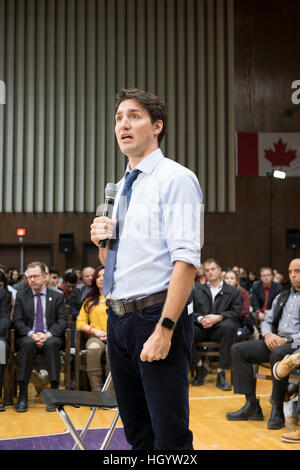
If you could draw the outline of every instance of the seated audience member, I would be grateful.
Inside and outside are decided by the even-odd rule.
[[[6,291],[0,286],[0,398],[2,394],[3,376],[5,369],[9,352],[9,347],[8,342],[5,336],[11,325],[10,315],[11,307],[11,297],[8,291]],[[0,402],[0,411],[5,411],[5,406]]]
[[[69,271],[64,274],[62,283],[57,287],[61,290],[62,290],[65,295],[65,301],[68,305],[72,290],[76,287],[77,283],[77,277],[75,273],[71,271]]]
[[[17,293],[24,289],[28,286],[27,283],[27,278],[25,273],[21,273],[19,277],[19,281],[15,284],[13,286],[13,290],[14,288],[17,292]]]
[[[32,382],[35,388],[37,393],[39,393],[46,387],[49,382],[49,377],[48,372],[44,369],[40,369],[42,370],[33,370],[32,373],[30,381]],[[50,272],[49,267],[45,264],[43,264],[43,268],[45,272],[46,278],[46,286],[49,290],[53,290],[63,296],[65,296],[64,295],[63,291],[54,287],[50,284]]]
[[[273,374],[276,380],[281,380],[288,376],[293,370],[300,368],[300,347],[292,354],[287,356],[273,366]],[[281,439],[286,442],[296,443],[300,443],[300,388],[298,391],[298,398],[296,406],[296,417],[295,428],[292,432],[286,433],[281,436]],[[299,282],[299,288],[295,289],[297,296],[298,303],[299,305],[300,293],[300,280]]]
[[[72,291],[70,295],[69,300],[70,311],[73,320],[71,328],[72,336],[72,347],[74,347],[75,343],[76,319],[78,315],[82,305],[84,299],[90,291],[93,277],[96,270],[92,267],[84,267],[81,273],[81,281]]]
[[[242,301],[242,310],[241,314],[240,325],[239,325],[242,329],[242,331],[238,331],[238,340],[249,338],[254,332],[254,327],[255,321],[250,312],[250,300],[249,295],[246,289],[242,288],[239,283],[239,276],[237,272],[232,270],[228,270],[224,279],[227,284],[236,287],[239,291]]]
[[[1,271],[0,272],[0,287],[2,287],[6,292],[6,293],[10,300],[11,308],[13,308],[17,292],[13,287],[7,284],[7,279],[5,275],[6,274]]]
[[[248,273],[249,280],[251,284],[250,293],[254,282],[257,281],[257,276],[256,272],[252,271],[249,271],[249,275]]]
[[[239,282],[240,286],[249,292],[251,288],[252,284],[249,278],[246,270],[242,267],[240,267],[239,274]]]
[[[57,290],[59,290],[58,287],[59,279],[60,277],[58,268],[54,267],[55,266],[50,266],[49,269],[49,286],[51,286]]]
[[[273,280],[275,283],[279,283],[279,284],[283,285],[284,277],[281,273],[278,272],[274,274]]]
[[[19,278],[19,274],[20,274],[18,269],[14,268],[13,267],[10,271],[8,279],[8,285],[14,286],[13,285],[17,283],[18,283],[20,279]]]
[[[277,294],[283,291],[283,286],[277,283],[273,282],[273,274],[271,268],[267,267],[262,267],[260,270],[260,281],[255,282],[252,287],[251,292],[251,303],[252,307],[257,319],[258,323],[262,322],[265,318],[265,313],[271,309],[272,303]]]
[[[29,264],[27,270],[28,288],[18,293],[16,299],[13,318],[14,326],[16,337],[16,348],[19,353],[18,363],[17,378],[19,385],[19,397],[15,408],[17,412],[25,412],[28,408],[28,398],[27,391],[29,382],[35,359],[37,353],[43,353],[45,357],[45,362],[52,388],[58,388],[59,384],[60,366],[60,357],[59,353],[65,344],[65,332],[67,325],[67,319],[64,301],[64,297],[60,294],[46,287],[47,277],[44,264],[37,261]],[[46,407],[48,411],[55,411],[55,408]]]
[[[274,374],[274,367],[277,362],[282,360],[287,354],[293,353],[295,349],[294,344],[300,340],[299,308],[300,304],[300,258],[291,261],[289,268],[289,276],[292,287],[289,291],[285,291],[277,295],[273,302],[272,306],[261,326],[262,339],[237,343],[232,346],[232,359],[234,371],[234,393],[245,394],[246,402],[242,408],[234,412],[227,413],[227,419],[235,421],[248,420],[263,420],[263,413],[256,395],[256,383],[253,368],[253,363],[270,362],[273,376],[272,399],[272,409],[268,424],[268,429],[279,429],[285,426],[285,420],[283,410],[283,405],[288,383],[288,376],[276,381]],[[277,374],[281,373],[278,367]]]
[[[71,270],[76,274],[77,278],[77,286],[81,285],[82,283],[82,272],[80,268],[79,267],[75,267]]]
[[[72,291],[69,298],[70,312],[72,315],[74,321],[77,317],[82,305],[84,299],[90,291],[95,270],[92,266],[83,268],[81,278],[82,278],[81,283],[76,286]]]
[[[106,372],[108,373],[109,364],[108,366],[107,348],[106,344],[107,340],[106,332],[107,326],[106,300],[103,294],[102,287],[104,275],[104,267],[100,266],[94,273],[89,291],[80,310],[76,323],[77,329],[83,331],[90,336],[86,344],[87,354],[87,373],[92,391],[101,391],[103,384],[103,379],[101,361],[103,354],[106,354]]]
[[[196,376],[192,384],[195,385],[202,385],[207,371],[201,360],[197,345],[198,342],[209,341],[214,341],[220,343],[220,351],[216,386],[223,390],[231,390],[231,386],[227,381],[225,377],[225,369],[229,369],[231,364],[230,350],[234,340],[241,316],[242,304],[241,297],[237,288],[226,284],[221,278],[221,268],[218,262],[213,259],[209,259],[204,262],[204,267],[207,283],[203,284],[195,283],[192,292],[195,322],[194,341],[192,353],[192,362],[196,369]]]
[[[201,284],[205,284],[206,282],[206,277],[204,273],[204,266],[201,264],[199,268],[197,269],[196,274],[195,281],[201,283]]]

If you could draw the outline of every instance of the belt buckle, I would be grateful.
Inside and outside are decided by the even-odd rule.
[[[116,313],[121,316],[125,314],[126,313],[125,308],[122,302],[115,302],[117,303],[113,303],[113,308]]]

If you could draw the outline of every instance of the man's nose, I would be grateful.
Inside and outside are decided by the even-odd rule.
[[[123,128],[127,129],[128,128],[130,127],[130,123],[129,119],[125,116],[124,116],[121,121],[120,123],[120,127]]]

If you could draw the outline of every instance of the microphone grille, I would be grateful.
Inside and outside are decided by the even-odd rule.
[[[117,185],[113,183],[107,183],[105,190],[105,197],[112,199],[115,199],[117,192]]]

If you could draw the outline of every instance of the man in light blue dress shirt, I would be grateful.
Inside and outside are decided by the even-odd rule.
[[[193,338],[193,323],[192,306],[189,299],[196,271],[200,264],[202,193],[196,176],[188,169],[165,157],[159,147],[166,130],[167,114],[165,103],[155,96],[135,89],[121,91],[117,96],[115,133],[120,149],[128,158],[127,172],[140,171],[132,186],[132,194],[122,229],[120,233],[113,275],[113,283],[107,296],[109,304],[108,315],[108,347],[112,376],[126,436],[133,449],[193,449],[192,433],[189,429],[188,378]],[[113,238],[118,206],[122,203],[121,196],[125,178],[119,182],[112,220],[105,217],[97,217],[91,226],[91,239],[98,247],[101,240]],[[106,248],[99,248],[99,260],[108,267],[110,240]]]
[[[231,349],[234,374],[234,393],[245,394],[246,402],[242,408],[234,412],[227,413],[227,419],[234,421],[251,420],[263,420],[263,413],[256,395],[256,382],[253,369],[253,363],[270,362],[273,377],[272,400],[272,408],[270,417],[267,425],[269,429],[279,429],[285,426],[285,419],[283,411],[283,404],[288,383],[288,376],[279,381],[274,372],[274,366],[286,356],[292,354],[299,345],[300,337],[300,258],[290,261],[289,268],[289,276],[291,284],[290,290],[278,294],[261,325],[262,339],[248,341],[234,344]]]

